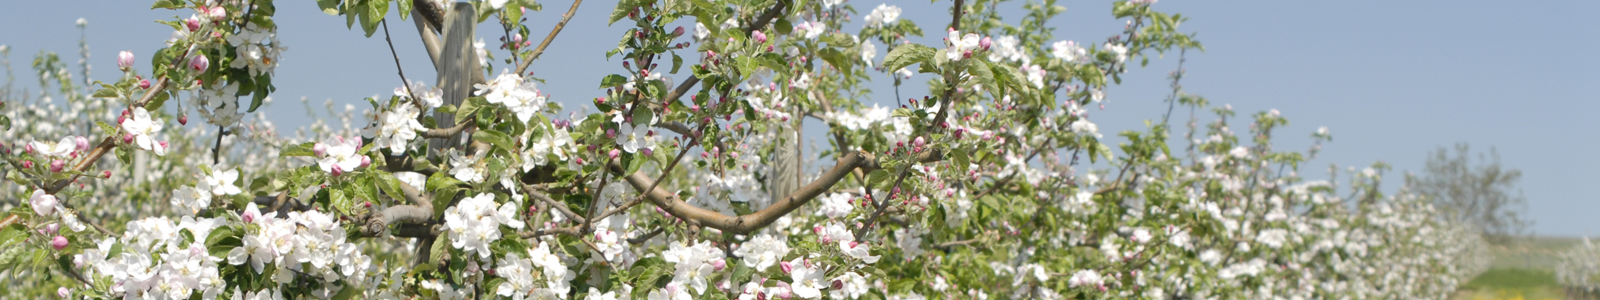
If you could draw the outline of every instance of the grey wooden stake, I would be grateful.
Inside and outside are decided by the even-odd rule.
[[[444,105],[458,106],[473,93],[473,83],[482,81],[482,69],[472,46],[476,23],[476,14],[473,6],[467,3],[455,3],[445,18],[442,32],[444,40],[437,57],[437,85],[443,92]],[[460,147],[464,142],[464,137],[469,135],[458,134],[449,138],[437,139],[430,142],[430,157],[441,154],[445,149]],[[453,114],[435,111],[434,116],[439,128],[453,127],[457,122]]]

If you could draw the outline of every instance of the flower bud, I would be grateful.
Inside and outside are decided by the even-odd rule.
[[[719,259],[712,262],[712,266],[714,267],[714,271],[719,272],[720,272],[725,269],[726,265],[726,261],[721,259]]]
[[[684,27],[680,26],[678,26],[673,30],[672,35],[674,37],[682,36],[685,32],[685,31]]]
[[[343,172],[340,167],[335,167],[331,168],[331,175],[335,177],[337,177],[343,174]]]
[[[186,125],[187,121],[187,115],[185,114],[186,115],[182,115],[178,118],[178,122],[181,124],[179,125]]]
[[[65,299],[70,298],[71,298],[71,290],[68,288],[63,286],[58,288],[57,293],[58,297]]]
[[[22,162],[22,165],[24,169],[29,169],[33,168],[34,163],[30,160],[26,160]]]
[[[615,159],[619,157],[621,152],[620,150],[616,149],[611,149],[611,151],[609,151],[608,155],[611,159]]]
[[[991,37],[985,37],[980,40],[979,45],[983,50],[988,50],[990,49],[992,44]]]
[[[62,250],[67,247],[69,243],[68,239],[62,236],[55,236],[52,241],[51,245],[54,249],[58,251]]]
[[[209,59],[204,55],[195,55],[190,62],[190,66],[194,71],[198,72],[202,72],[209,68]]]
[[[790,274],[790,271],[791,273],[793,267],[791,262],[787,261],[781,261],[780,264],[782,271],[786,274]]]
[[[752,33],[753,38],[754,38],[757,43],[765,43],[767,40],[767,35],[765,34],[761,31],[757,30]]]
[[[90,149],[90,145],[88,139],[82,136],[75,136],[74,140],[76,144],[76,151],[86,151]]]
[[[45,235],[55,235],[59,230],[60,225],[57,223],[53,223],[45,225],[43,230]]]
[[[129,51],[120,51],[118,57],[117,64],[121,70],[126,71],[131,68],[135,61],[135,57],[133,53]]]
[[[222,19],[226,17],[226,11],[224,7],[217,5],[219,6],[212,7],[209,12],[210,17],[214,20],[218,20]]]
[[[63,171],[65,166],[65,161],[59,160],[55,160],[51,162],[50,167],[50,171],[52,172],[56,172],[58,173]]]
[[[111,172],[108,170],[102,172],[104,173],[102,174],[103,178],[109,179],[111,176]]]
[[[643,155],[648,156],[652,156],[653,154],[653,150],[650,148],[643,148],[639,150]]]
[[[200,30],[200,23],[197,18],[191,17],[184,22],[188,30],[192,32]]]
[[[118,123],[119,125],[126,121],[127,117],[131,116],[131,112],[125,110],[123,111],[122,111],[118,118]]]
[[[326,155],[327,149],[327,145],[326,145],[322,143],[316,143],[313,147],[313,151],[316,156],[321,157]]]
[[[372,161],[370,157],[368,156],[362,156],[360,167],[360,168],[364,168],[368,167],[371,163]]]
[[[133,143],[134,139],[134,135],[130,134],[125,134],[122,139],[124,143]]]

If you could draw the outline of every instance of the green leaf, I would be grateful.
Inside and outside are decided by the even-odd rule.
[[[362,28],[364,30],[366,37],[371,37],[375,32],[379,22],[383,20],[384,16],[388,10],[388,0],[370,0],[362,5],[364,9],[360,15]]]
[[[252,99],[247,111],[247,113],[254,113],[264,102],[264,100],[270,92],[276,89],[271,85],[271,76],[261,76],[256,78],[255,86]]]
[[[0,230],[0,248],[7,247],[26,238],[26,229],[20,225],[12,225]]]
[[[329,205],[345,214],[353,214],[354,200],[346,196],[343,190],[333,189],[329,193],[330,199]]]
[[[498,149],[502,149],[513,153],[517,150],[515,146],[508,135],[494,130],[481,130],[473,133],[471,138],[474,140],[489,143]]]
[[[451,247],[446,235],[438,236],[431,247],[429,254],[429,259],[428,261],[430,264],[439,262],[442,259],[444,254],[448,252]]]
[[[101,130],[108,135],[112,135],[118,131],[117,128],[103,121],[97,121],[96,123]]]
[[[456,111],[455,121],[460,122],[471,116],[483,106],[488,105],[487,100],[482,97],[471,97],[462,102]],[[454,126],[454,124],[448,124],[448,126]],[[440,126],[446,126],[445,124]]]
[[[153,111],[158,110],[163,106],[165,102],[171,98],[171,94],[164,90],[156,93],[151,100],[145,107],[149,110]]]
[[[673,52],[672,54],[673,58],[672,61],[672,65],[670,73],[674,74],[678,73],[679,70],[683,62],[683,59],[677,53]]]
[[[131,154],[126,147],[117,147],[113,150],[115,155],[119,160],[119,161],[125,164],[131,164],[132,162]]]
[[[883,64],[885,70],[889,72],[893,72],[909,65],[924,62],[933,56],[937,51],[936,49],[926,46],[918,44],[905,44],[897,47],[888,53]]]
[[[615,87],[623,85],[627,82],[627,78],[621,75],[615,74],[610,74],[603,78],[600,87],[602,89]]]
[[[280,157],[310,156],[315,156],[313,149],[315,142],[307,142],[301,144],[293,145],[289,145],[280,150]]]
[[[380,187],[384,194],[393,199],[399,200],[406,199],[400,185],[405,183],[399,181],[395,176],[388,172],[370,172],[376,174],[376,179]]]
[[[617,2],[617,6],[611,14],[608,20],[608,26],[614,24],[615,22],[624,18],[637,6],[633,0],[621,0]]]
[[[965,149],[955,149],[952,154],[953,163],[955,168],[963,174],[967,173],[970,163],[970,156]]]
[[[151,8],[152,9],[172,9],[183,8],[186,3],[182,0],[157,0]]]
[[[849,74],[852,68],[851,57],[846,55],[839,51],[833,48],[823,48],[817,52],[824,61],[847,74]]]
[[[399,11],[399,16],[402,20],[406,20],[409,15],[411,10],[413,6],[413,0],[398,0],[398,4],[397,8]]]
[[[338,15],[340,12],[338,7],[342,2],[342,0],[317,0],[317,4],[319,8],[325,13],[329,15]]]
[[[110,88],[105,88],[98,90],[93,93],[92,98],[116,98],[120,95],[117,90]]]

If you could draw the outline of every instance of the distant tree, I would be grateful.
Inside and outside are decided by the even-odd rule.
[[[1461,143],[1455,145],[1453,154],[1442,146],[1433,152],[1426,163],[1423,173],[1419,175],[1406,174],[1406,188],[1429,198],[1453,221],[1479,226],[1485,238],[1493,243],[1505,243],[1533,223],[1524,216],[1523,210],[1526,206],[1526,200],[1517,185],[1522,175],[1519,169],[1502,167],[1497,151],[1493,147],[1486,153],[1477,153],[1474,161],[1467,144]]]

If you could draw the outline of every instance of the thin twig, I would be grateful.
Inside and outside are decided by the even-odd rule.
[[[518,65],[515,71],[516,74],[523,74],[532,61],[538,59],[547,47],[551,44],[553,40],[563,29],[567,23],[575,14],[576,10],[582,2],[582,0],[575,0],[573,4],[547,36],[536,49],[529,53],[529,57]]]
[[[391,39],[386,20],[379,21],[384,30],[385,36],[385,40],[390,50],[396,66],[398,74],[402,82],[402,86],[406,91],[412,102],[420,111],[426,111],[426,109],[421,102],[420,98],[416,97],[413,91],[412,92],[410,81],[406,78]]]

